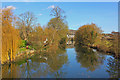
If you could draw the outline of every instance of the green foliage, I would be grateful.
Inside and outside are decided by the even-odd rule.
[[[25,47],[26,47],[27,43],[27,41],[26,40],[22,40],[21,43],[20,48]]]
[[[25,46],[24,48],[20,48],[19,52],[20,50],[20,52],[25,51],[27,50]]]
[[[34,48],[30,45],[28,45],[28,49],[30,49],[30,50]]]

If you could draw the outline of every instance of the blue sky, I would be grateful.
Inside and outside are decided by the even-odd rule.
[[[1,2],[118,2],[120,0],[1,0]]]
[[[42,26],[47,24],[48,22],[52,17],[51,15],[50,17],[50,11],[55,7],[53,6],[58,6],[65,11],[65,15],[67,16],[66,20],[68,23],[69,29],[73,29],[76,30],[81,26],[85,24],[89,24],[93,22],[94,23],[99,27],[101,27],[101,28],[105,33],[109,33],[113,31],[118,31],[118,3],[116,2],[48,2],[50,3],[46,2],[2,2],[2,6],[3,8],[8,6],[10,6],[14,7],[14,9],[13,11],[15,15],[18,15],[27,11],[33,12],[34,14],[38,19],[37,19],[38,21],[41,25]]]

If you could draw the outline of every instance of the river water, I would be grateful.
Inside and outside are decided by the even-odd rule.
[[[38,54],[40,55],[35,55],[35,56],[26,61],[15,63],[10,65],[6,65],[8,64],[2,66],[2,78],[38,78],[117,78],[118,76],[118,66],[119,64],[117,59],[113,59],[115,58],[111,55],[99,52],[93,49],[86,48],[80,47],[71,47],[73,48],[68,48],[65,50],[58,51],[57,53],[53,53],[49,55],[45,56]]]

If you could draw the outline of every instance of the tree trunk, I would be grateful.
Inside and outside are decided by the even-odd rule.
[[[12,57],[13,53],[12,52],[12,48],[11,50],[11,54],[10,52],[11,56],[10,58],[11,60],[12,62]]]

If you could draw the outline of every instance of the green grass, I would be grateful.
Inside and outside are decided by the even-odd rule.
[[[21,52],[24,51],[33,49],[31,45],[28,46],[28,50],[27,48],[26,50],[27,42],[26,40],[22,40],[21,43],[19,51]]]
[[[28,50],[28,48],[27,50],[24,46],[23,48],[20,48],[19,52],[20,50],[20,52]]]

